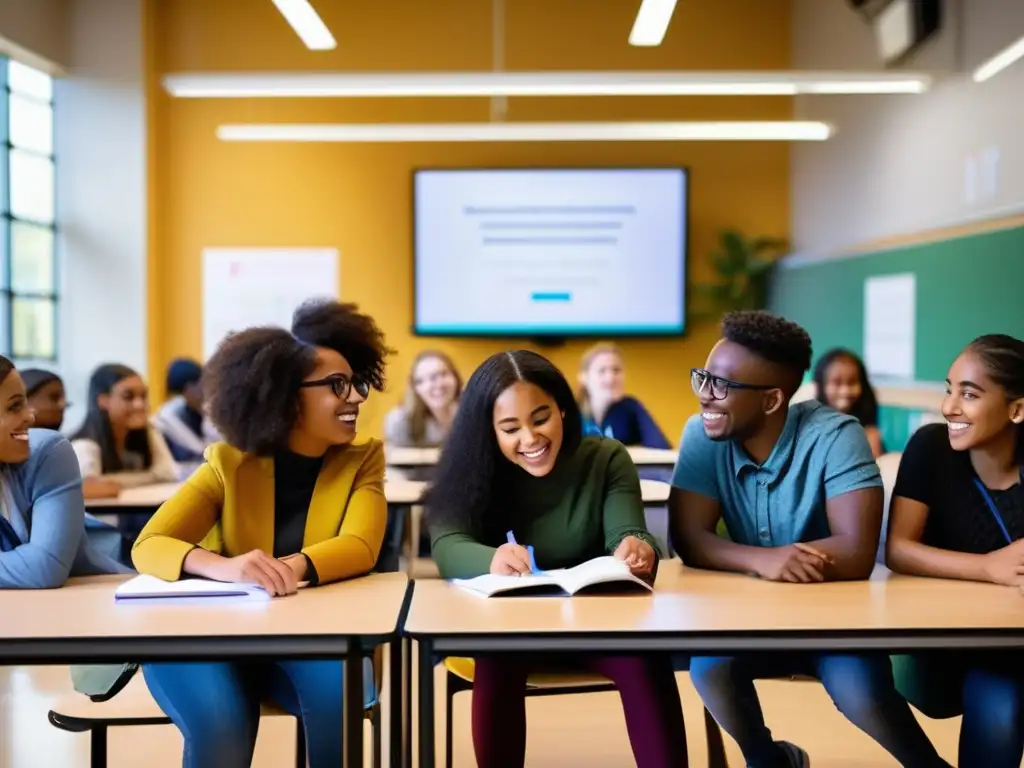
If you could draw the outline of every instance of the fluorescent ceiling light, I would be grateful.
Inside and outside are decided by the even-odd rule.
[[[330,50],[336,48],[336,41],[327,27],[314,9],[307,0],[271,0],[306,46],[312,50]]]
[[[638,12],[629,37],[629,44],[635,46],[657,46],[661,44],[665,35],[676,5],[676,0],[643,0]]]
[[[826,123],[811,121],[781,121],[777,122],[686,122],[530,123],[522,122],[403,124],[226,124],[218,127],[216,136],[223,141],[274,142],[343,142],[374,143],[415,142],[539,142],[584,141],[824,141],[832,135],[832,127]]]
[[[1004,49],[976,69],[973,74],[973,81],[978,82],[984,82],[1013,64],[1024,56],[1024,37],[1022,37]]]
[[[810,94],[921,93],[929,88],[931,81],[927,75],[902,72],[847,73],[779,72],[694,72],[634,71],[630,72],[417,72],[395,73],[249,73],[227,74],[202,73],[169,75],[164,78],[164,87],[172,96],[184,98],[304,98],[327,97],[442,97],[607,96],[789,95]]]

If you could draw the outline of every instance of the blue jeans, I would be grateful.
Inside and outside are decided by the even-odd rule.
[[[938,652],[893,657],[898,689],[927,716],[942,719],[962,714],[958,763],[962,766],[984,766],[988,768],[1019,768],[1024,757],[1024,655],[1018,653]]]
[[[753,682],[757,679],[806,675],[820,679],[842,715],[874,739],[904,766],[911,768],[949,767],[947,763],[941,759],[914,717],[907,702],[896,690],[888,655],[761,654],[742,657],[693,657],[690,661],[690,676],[705,705],[721,726],[738,743],[749,768],[776,768],[780,763],[780,751],[766,725]]]
[[[308,768],[336,768],[343,760],[342,730],[343,662],[326,660],[322,661],[282,661],[267,663],[197,662],[143,664],[142,670],[151,694],[164,712],[180,730],[184,739],[183,768],[250,768],[256,740],[261,700],[269,700],[300,718],[306,737]],[[365,706],[370,706],[376,701],[372,663],[367,659],[364,663]]]

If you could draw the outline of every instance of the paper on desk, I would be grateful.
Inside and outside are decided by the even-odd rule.
[[[271,596],[263,587],[256,584],[230,583],[193,578],[175,581],[166,581],[150,575],[140,575],[119,586],[115,591],[115,600],[178,598],[201,598],[205,597],[234,598],[241,600],[268,600]],[[299,582],[299,588],[307,586],[309,582]]]

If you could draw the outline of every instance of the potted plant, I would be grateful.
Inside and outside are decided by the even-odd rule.
[[[748,238],[736,230],[728,229],[720,232],[718,249],[711,258],[718,281],[708,284],[696,284],[694,288],[698,298],[695,316],[704,319],[718,319],[721,315],[731,311],[764,309],[767,304],[769,285],[778,258],[787,248],[787,241],[779,238],[765,237]]]

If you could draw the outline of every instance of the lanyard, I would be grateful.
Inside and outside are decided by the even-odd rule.
[[[974,482],[985,501],[1008,543],[1011,544],[1014,542],[1007,529],[990,494],[980,479],[976,477]],[[1024,483],[1024,467],[1021,470],[1021,479]]]

